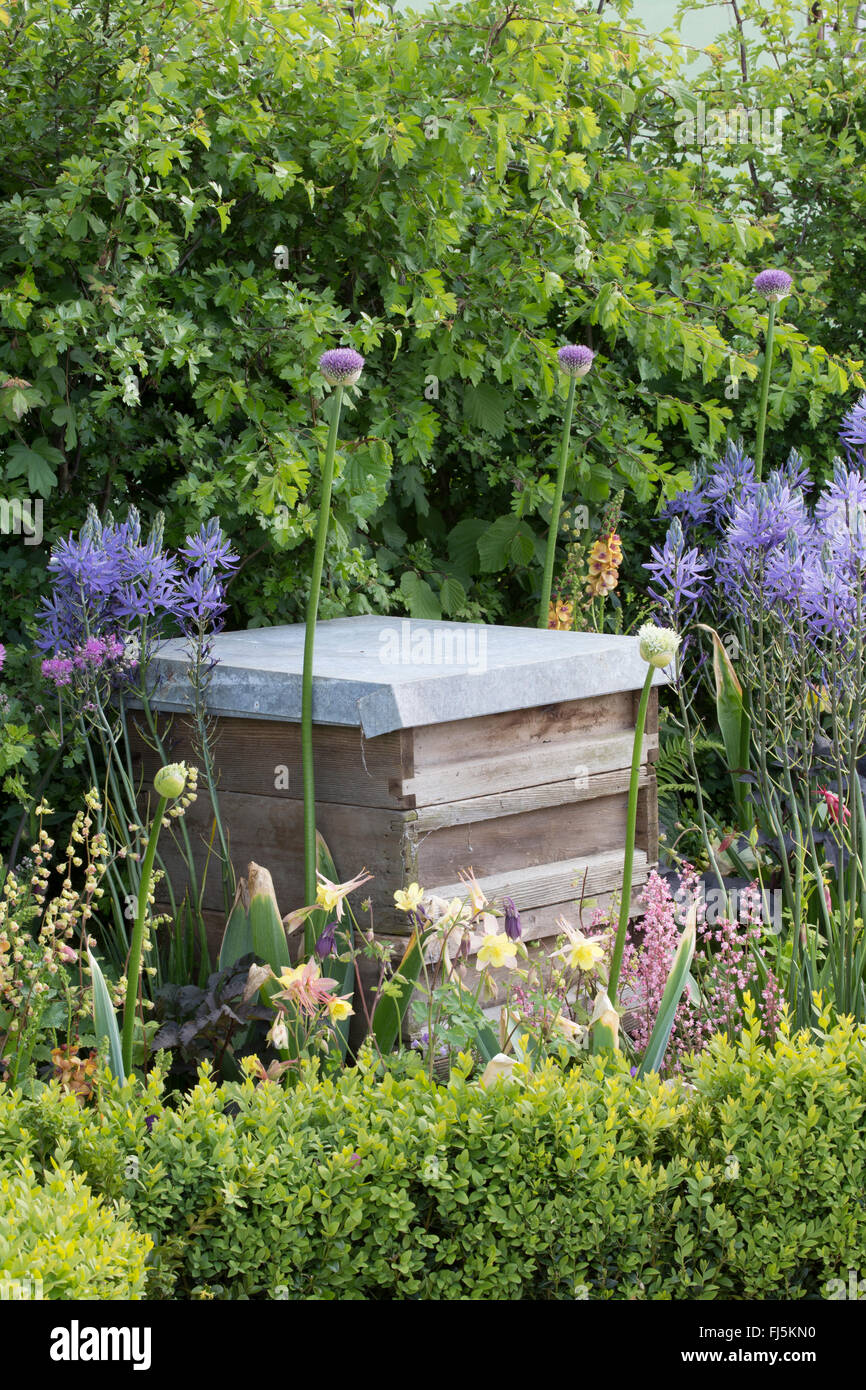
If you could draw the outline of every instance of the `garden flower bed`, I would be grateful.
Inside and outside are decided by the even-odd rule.
[[[0,219],[0,682],[0,1301],[380,1301],[739,1302],[809,1304],[859,1298],[866,1259],[866,382],[862,363],[865,79],[861,5],[840,0],[831,21],[788,0],[742,1],[706,65],[636,29],[625,0],[533,0],[495,15],[479,0],[456,0],[426,14],[270,0],[215,6],[0,3],[7,149]],[[58,1331],[52,1359],[108,1359],[132,1328],[84,1329]]]

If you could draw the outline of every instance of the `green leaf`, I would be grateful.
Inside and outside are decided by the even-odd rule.
[[[448,537],[448,553],[455,565],[470,578],[477,570],[479,562],[478,539],[488,528],[489,523],[479,518],[465,518],[457,523],[451,530]]]
[[[477,386],[467,385],[464,390],[463,410],[466,421],[473,426],[484,430],[495,437],[500,437],[505,431],[505,411],[500,393],[490,383],[482,382]]]
[[[695,903],[690,910],[665,987],[657,1016],[645,1053],[638,1070],[638,1076],[643,1077],[649,1072],[658,1071],[662,1064],[674,1022],[675,1015],[683,994],[689,986],[689,974],[696,944],[697,905]]]
[[[249,896],[249,914],[253,952],[278,976],[282,970],[290,967],[291,963],[286,932],[281,919],[271,876],[268,870],[252,862],[248,865],[247,880]],[[266,1002],[280,988],[275,980],[269,980],[263,985],[260,995]]]
[[[438,619],[442,616],[440,604],[430,585],[413,571],[408,571],[401,577],[400,590],[412,617],[420,619]]]
[[[390,1053],[396,1042],[423,963],[423,947],[430,935],[429,931],[419,935],[417,928],[412,934],[399,965],[388,985],[388,993],[383,993],[375,1006],[372,1022],[372,1031],[382,1055]]]
[[[92,976],[93,988],[93,1011],[95,1032],[100,1044],[106,1038],[108,1043],[108,1064],[113,1076],[122,1083],[126,1080],[123,1064],[121,1038],[116,1015],[102,971],[97,961],[88,947],[87,954]]]
[[[444,612],[451,615],[463,609],[466,603],[466,593],[464,587],[456,578],[449,576],[443,581],[440,592],[441,605]]]
[[[700,629],[709,633],[713,644],[713,664],[717,718],[725,749],[727,765],[732,778],[738,809],[742,814],[744,794],[743,784],[738,780],[737,773],[749,771],[750,719],[744,701],[743,691],[730,658],[718,633],[712,628],[704,624],[696,624]]]
[[[226,925],[220,949],[218,967],[222,971],[244,957],[254,951],[247,880],[241,877],[237,885],[235,897]]]

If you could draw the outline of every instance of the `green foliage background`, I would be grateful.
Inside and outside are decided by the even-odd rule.
[[[325,347],[351,343],[368,357],[367,370],[345,416],[321,616],[393,609],[416,615],[531,622],[562,412],[554,350],[564,340],[589,342],[599,354],[579,393],[568,501],[587,503],[595,516],[613,489],[626,488],[623,526],[635,585],[658,506],[684,483],[696,454],[717,452],[726,434],[753,436],[763,307],[749,290],[754,272],[769,261],[788,265],[798,289],[781,311],[771,403],[772,451],[794,445],[823,467],[859,376],[863,339],[863,64],[847,40],[855,5],[841,4],[838,42],[821,41],[788,0],[739,7],[758,24],[761,41],[720,40],[714,61],[696,76],[672,36],[648,38],[633,21],[627,1],[582,9],[565,0],[531,0],[511,9],[477,0],[401,15],[360,4],[139,0],[5,3],[0,10],[2,165],[0,172],[0,379],[26,383],[0,389],[0,496],[43,499],[47,537],[40,548],[4,537],[0,566],[1,641],[23,642],[43,579],[50,540],[81,524],[85,507],[166,509],[169,544],[210,515],[219,515],[244,561],[231,590],[233,625],[297,620],[302,615],[328,405],[315,360]],[[683,109],[699,99],[789,106],[782,150],[685,148],[678,139]]]

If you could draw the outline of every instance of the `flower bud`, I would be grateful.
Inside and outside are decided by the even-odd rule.
[[[680,635],[673,630],[664,628],[649,623],[643,625],[638,632],[640,656],[655,668],[663,668],[673,661],[681,641]]]
[[[172,800],[181,796],[186,786],[187,778],[187,768],[185,763],[163,765],[154,776],[154,788],[160,797],[167,800]]]

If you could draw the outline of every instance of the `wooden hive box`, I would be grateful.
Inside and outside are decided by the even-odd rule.
[[[321,623],[317,635],[313,700],[317,821],[344,880],[365,866],[375,879],[353,898],[355,909],[368,894],[377,935],[405,934],[408,920],[394,908],[393,891],[414,881],[446,899],[466,894],[457,873],[470,865],[489,900],[512,897],[520,912],[525,940],[551,938],[560,913],[575,921],[580,897],[604,908],[621,883],[628,786],[637,705],[646,670],[634,638],[367,616]],[[253,859],[270,869],[283,913],[303,904],[303,852],[300,724],[303,626],[296,625],[221,634],[214,643],[215,666],[209,693],[221,809],[237,873]],[[160,648],[153,705],[172,719],[166,740],[173,760],[195,760],[183,711],[188,704],[187,666],[178,642]],[[657,804],[653,765],[657,747],[657,694],[653,690],[643,755],[634,877],[635,899],[657,857]],[[204,860],[213,817],[203,780],[186,822]],[[219,867],[211,864],[204,901],[214,945],[224,923]],[[157,766],[155,756],[139,742],[137,754],[146,786]],[[166,845],[164,857],[178,892],[183,886],[181,862]]]

